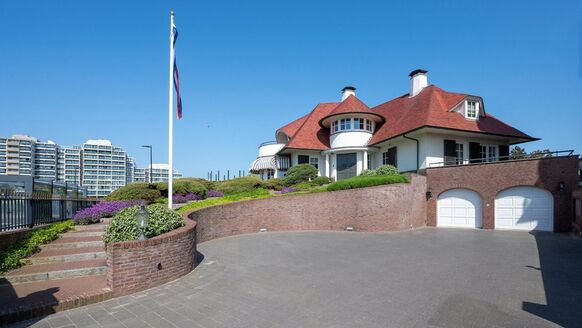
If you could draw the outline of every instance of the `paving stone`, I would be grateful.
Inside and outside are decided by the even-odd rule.
[[[516,232],[429,228],[395,233],[345,233],[323,232],[272,233],[232,237],[210,241],[199,245],[199,251],[205,255],[204,260],[192,273],[165,285],[121,298],[80,308],[104,327],[309,327],[489,327],[494,326],[539,327],[576,326],[579,322],[574,309],[582,308],[582,280],[571,274],[582,270],[582,240],[559,234],[538,235]],[[63,312],[79,327],[90,320],[74,310]],[[42,325],[57,316],[50,316],[36,323]]]

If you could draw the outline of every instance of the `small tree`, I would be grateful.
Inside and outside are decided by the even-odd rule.
[[[523,159],[526,158],[527,154],[526,150],[524,148],[517,146],[516,146],[512,148],[510,152],[509,157],[512,160],[519,159]]]
[[[294,185],[303,182],[307,182],[317,177],[318,173],[318,169],[314,166],[310,164],[300,164],[292,167],[288,169],[287,174],[281,179],[282,185],[287,186]]]

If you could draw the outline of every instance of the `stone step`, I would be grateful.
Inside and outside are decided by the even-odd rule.
[[[71,261],[78,261],[94,259],[101,259],[106,257],[104,247],[84,247],[82,248],[49,249],[44,249],[40,252],[35,254],[24,260],[25,263],[30,264],[57,263]]]
[[[65,238],[80,237],[88,237],[101,236],[105,233],[104,232],[103,230],[96,231],[89,230],[85,231],[72,231],[61,234],[61,237]]]
[[[28,265],[8,272],[4,277],[6,281],[0,281],[0,284],[5,283],[17,284],[28,283],[36,281],[64,279],[85,276],[106,274],[107,268],[105,259],[94,259],[92,260],[77,261],[71,262],[52,263]]]
[[[45,250],[54,249],[70,249],[75,248],[98,247],[104,247],[105,245],[101,238],[102,237],[96,237],[100,240],[93,241],[89,241],[55,242],[57,241],[47,244],[41,245],[41,249]],[[73,238],[63,238],[63,240],[68,239],[75,239]]]
[[[108,224],[93,224],[89,225],[76,225],[74,229],[74,231],[103,231],[106,229],[107,225]]]
[[[108,224],[110,223],[112,218],[102,218],[101,221],[102,224]]]
[[[51,280],[39,281],[14,285],[10,284],[6,284],[0,285],[0,326],[6,325],[10,323],[26,320],[73,308],[106,300],[112,298],[112,293],[111,289],[107,287],[107,282],[106,275],[94,275],[90,276],[67,279]]]

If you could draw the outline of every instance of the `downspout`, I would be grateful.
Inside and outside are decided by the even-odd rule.
[[[416,142],[416,162],[417,168],[416,167],[417,174],[419,171],[419,166],[420,168],[419,159],[419,140],[411,137],[406,136],[406,134],[403,134],[402,136],[407,139],[412,140]]]

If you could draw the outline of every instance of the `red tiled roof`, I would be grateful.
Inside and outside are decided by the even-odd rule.
[[[422,90],[417,96],[411,98],[407,94],[372,108],[386,119],[386,123],[379,127],[369,142],[372,145],[413,130],[426,126],[452,129],[530,139],[534,138],[508,125],[489,114],[476,120],[468,120],[458,113],[449,111],[468,95],[463,94],[447,92],[435,86],[431,85]]]
[[[287,136],[292,137],[293,137],[298,130],[303,124],[307,118],[310,114],[307,114],[300,118],[295,120],[288,124],[280,128],[278,131],[284,132]]]
[[[374,115],[378,116],[378,114],[373,111],[365,104],[354,95],[350,95],[350,96],[336,106],[329,114],[322,118],[323,119],[333,116],[342,114],[351,113],[365,113]]]
[[[534,138],[488,114],[478,120],[467,120],[459,113],[449,111],[469,95],[465,94],[447,92],[431,84],[414,97],[410,97],[406,94],[370,109],[354,95],[339,103],[320,103],[308,114],[290,123],[279,129],[287,134],[291,139],[285,148],[324,150],[329,149],[329,129],[321,127],[318,123],[327,117],[344,113],[363,112],[378,115],[384,118],[385,123],[379,124],[376,131],[369,142],[370,146],[383,141],[423,127],[434,127],[500,135],[534,140]]]
[[[319,121],[330,114],[333,109],[337,107],[339,103],[320,103],[307,115],[303,121],[303,123],[299,128],[286,146],[286,148],[307,149],[324,150],[329,148],[329,129],[323,128],[319,125]]]

